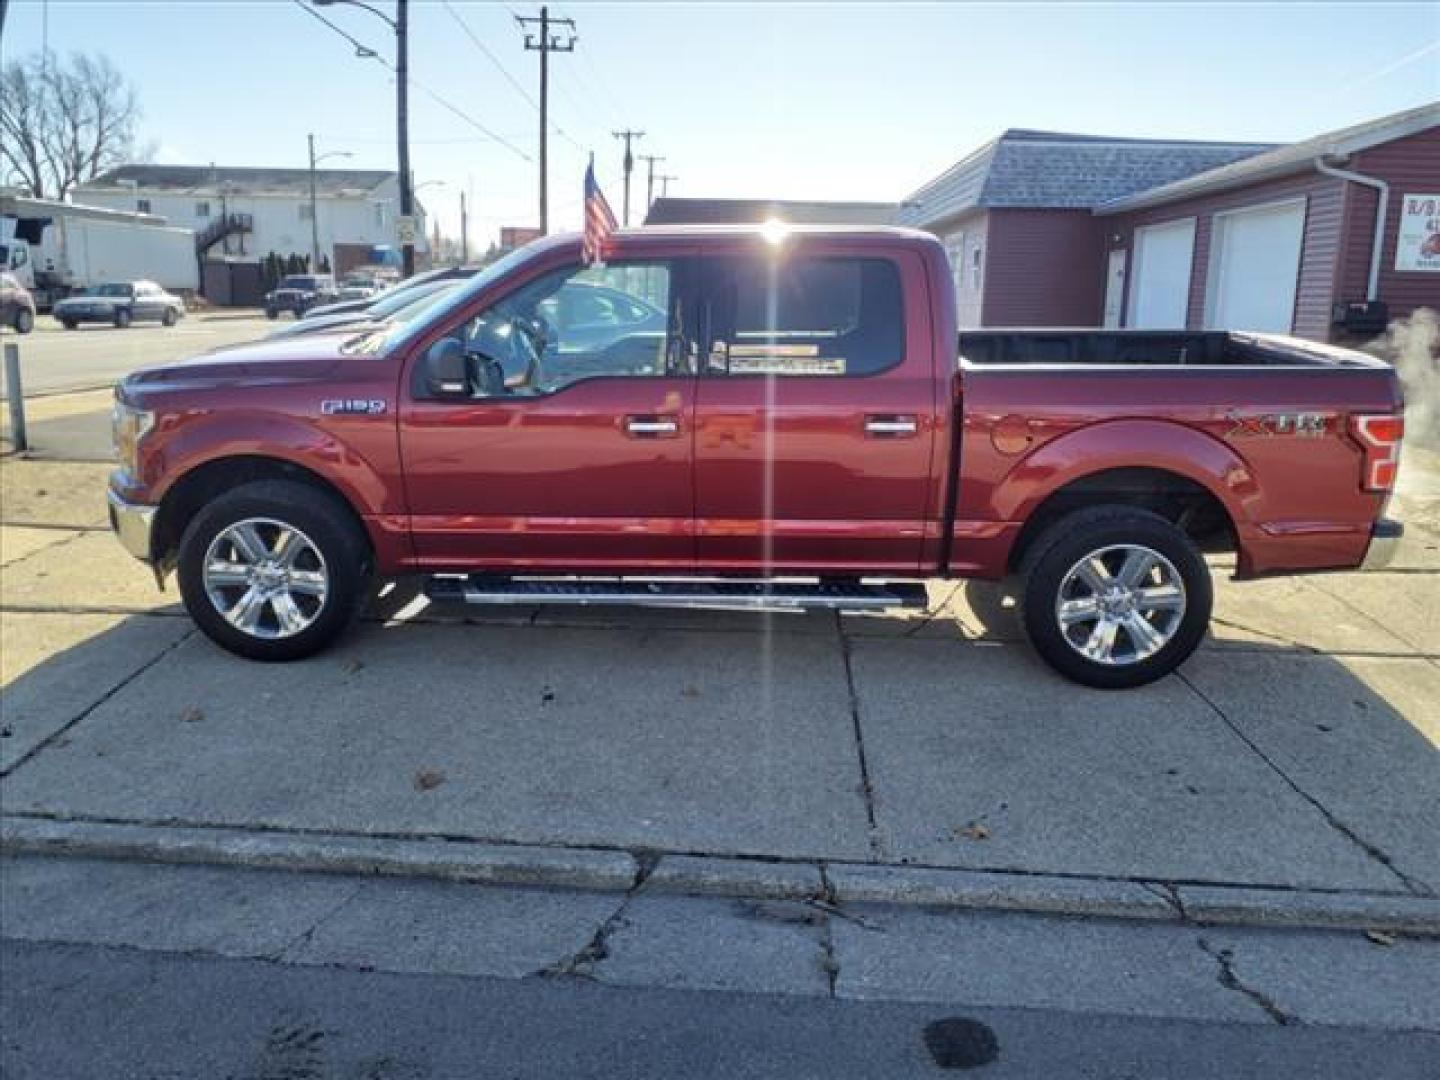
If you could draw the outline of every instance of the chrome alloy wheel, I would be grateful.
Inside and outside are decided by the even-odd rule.
[[[1187,606],[1183,578],[1169,559],[1148,547],[1122,544],[1100,548],[1077,561],[1063,577],[1055,604],[1055,615],[1063,638],[1078,654],[1095,663],[1122,667],[1148,659],[1170,642],[1182,623]]]
[[[313,624],[323,608],[328,588],[328,574],[325,560],[312,540],[297,528],[270,518],[249,518],[230,525],[215,536],[206,553],[202,571],[205,591],[216,611],[241,632],[263,639],[282,639],[298,634]]]

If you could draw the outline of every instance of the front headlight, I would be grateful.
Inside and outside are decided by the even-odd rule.
[[[112,442],[116,458],[122,469],[133,477],[138,472],[138,449],[140,441],[154,427],[155,413],[134,408],[123,400],[117,397],[112,410]]]

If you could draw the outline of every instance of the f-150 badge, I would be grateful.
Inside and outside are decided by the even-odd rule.
[[[1293,435],[1299,437],[1321,437],[1326,434],[1329,417],[1323,413],[1304,412],[1296,413],[1253,414],[1245,415],[1231,409],[1224,417],[1232,425],[1226,434],[1227,438],[1256,436]]]
[[[351,398],[349,399],[326,399],[321,402],[321,409],[323,415],[369,415],[385,413],[388,403],[383,399],[371,399]]]

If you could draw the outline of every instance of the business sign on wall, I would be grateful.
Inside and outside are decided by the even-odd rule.
[[[1427,271],[1440,272],[1440,194],[1407,194],[1403,196],[1397,243],[1395,270],[1403,272]]]

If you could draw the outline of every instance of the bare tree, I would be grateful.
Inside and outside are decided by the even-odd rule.
[[[64,198],[76,184],[87,181],[129,156],[140,111],[135,90],[107,58],[76,53],[64,64],[38,54],[8,64],[0,74],[0,159],[34,197]]]

